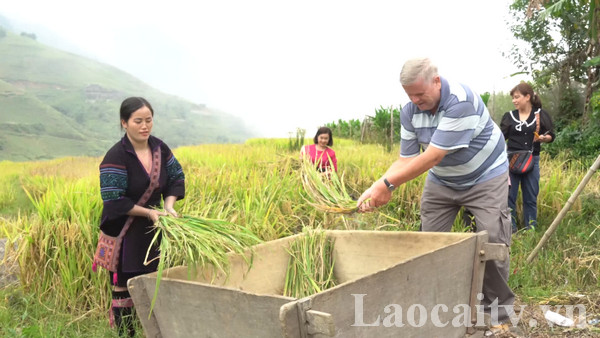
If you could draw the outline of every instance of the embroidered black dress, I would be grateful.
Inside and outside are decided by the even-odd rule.
[[[108,235],[117,236],[123,227],[128,217],[127,212],[132,209],[150,184],[150,177],[137,157],[130,141],[126,135],[113,146],[106,154],[100,166],[100,182],[103,207],[100,229]],[[129,277],[149,272],[156,271],[158,260],[146,266],[143,264],[148,248],[155,233],[152,222],[145,217],[135,217],[122,242],[118,272]],[[161,168],[159,178],[159,186],[143,206],[149,208],[161,205],[161,200],[169,196],[176,196],[178,200],[184,198],[185,192],[184,174],[182,168],[167,145],[158,138],[151,136],[148,141],[152,152],[159,146],[161,151]],[[153,248],[152,253],[147,259],[150,260],[158,255],[158,248]],[[119,278],[119,285],[125,284],[127,278]]]

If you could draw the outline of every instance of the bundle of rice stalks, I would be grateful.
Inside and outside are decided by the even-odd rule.
[[[355,202],[347,192],[344,184],[343,177],[338,175],[334,170],[328,170],[325,172],[320,172],[310,160],[306,159],[302,164],[301,176],[304,189],[308,197],[304,199],[312,206],[321,211],[332,213],[349,214],[356,212],[358,209]]]
[[[305,228],[304,235],[297,238],[291,243],[288,252],[290,256],[287,269],[284,290],[284,296],[298,298],[302,298],[322,291],[334,286],[335,282],[333,274],[334,260],[333,256],[334,240],[327,237],[324,231]]]
[[[181,264],[186,265],[190,273],[195,272],[197,267],[211,266],[227,275],[229,271],[229,261],[226,255],[231,252],[242,254],[253,245],[262,242],[259,238],[247,228],[222,220],[210,219],[185,215],[178,218],[167,216],[161,216],[155,226],[157,230],[146,256],[146,264],[148,264],[148,256],[151,247],[155,246],[160,238],[160,259],[158,265],[156,287],[150,310],[151,314],[155,302],[163,272],[165,268]]]

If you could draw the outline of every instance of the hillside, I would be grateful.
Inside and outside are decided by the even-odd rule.
[[[164,140],[172,147],[210,143],[237,143],[253,136],[240,119],[226,113],[210,109],[201,104],[196,104],[175,96],[163,93],[147,85],[138,79],[114,67],[44,45],[30,37],[16,35],[0,27],[0,160],[20,161],[49,159],[58,157],[84,155],[97,156],[102,154],[121,137],[119,118],[119,107],[122,100],[130,96],[143,96],[149,100],[155,111],[155,127],[152,134]]]

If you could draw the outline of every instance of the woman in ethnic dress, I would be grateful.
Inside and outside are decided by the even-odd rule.
[[[140,97],[129,97],[122,102],[120,110],[120,123],[126,134],[106,154],[100,166],[100,182],[103,207],[100,228],[105,234],[117,237],[130,216],[133,220],[123,238],[117,271],[111,271],[112,299],[111,315],[120,334],[132,336],[134,332],[132,311],[133,303],[127,289],[127,280],[156,270],[158,261],[152,259],[158,256],[158,247],[153,247],[148,258],[151,264],[144,265],[145,257],[155,232],[153,225],[160,216],[170,215],[177,217],[174,207],[175,201],[183,198],[185,194],[184,174],[182,168],[168,146],[159,139],[151,135],[154,113],[153,109],[148,101]],[[155,157],[160,163],[160,169],[158,173],[158,187],[154,188],[146,202],[138,206],[138,202],[150,185],[153,166],[153,153],[161,157]],[[164,212],[158,210],[164,200]]]

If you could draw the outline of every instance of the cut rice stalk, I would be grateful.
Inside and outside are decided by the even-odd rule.
[[[190,274],[195,273],[197,268],[209,265],[226,275],[229,273],[229,262],[227,254],[233,252],[241,254],[250,266],[252,260],[244,253],[254,245],[262,241],[253,233],[248,228],[221,220],[203,218],[186,215],[178,218],[167,216],[161,216],[155,226],[157,230],[146,255],[144,264],[149,264],[148,257],[151,248],[157,245],[160,239],[160,258],[158,264],[156,286],[150,309],[150,315],[154,306],[163,272],[165,268],[182,264],[187,266]]]
[[[334,279],[333,272],[334,260],[333,256],[334,240],[330,238],[321,230],[313,230],[306,227],[303,231],[304,235],[295,239],[287,250],[290,255],[286,275],[284,290],[284,296],[288,296],[296,298],[302,298],[322,291],[334,286],[336,284]]]
[[[347,192],[344,184],[343,175],[339,176],[336,171],[330,170],[322,172],[315,169],[315,165],[310,160],[305,159],[302,166],[301,175],[302,182],[305,192],[308,197],[304,197],[307,203],[319,210],[330,213],[350,214],[359,210],[355,202]]]

